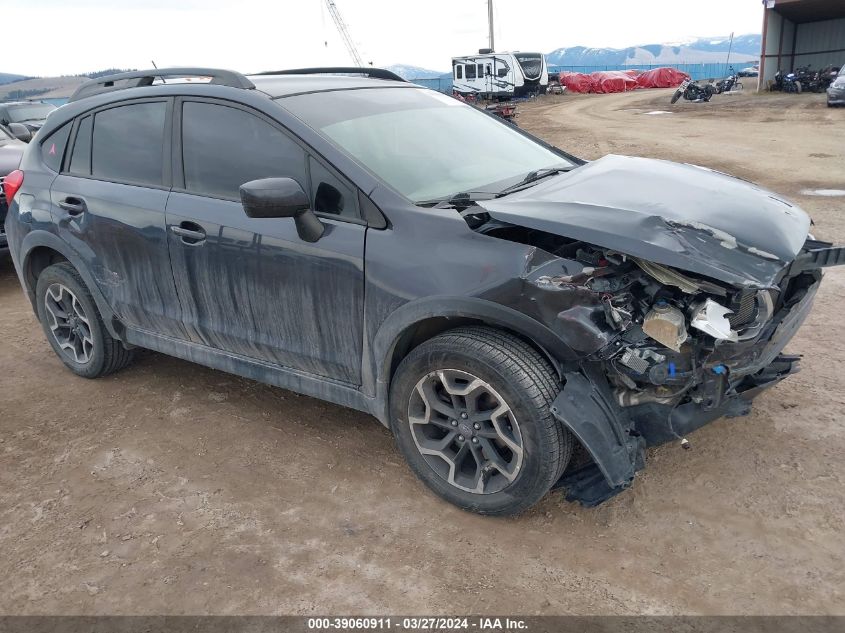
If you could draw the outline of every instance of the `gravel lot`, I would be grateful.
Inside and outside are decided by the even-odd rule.
[[[528,514],[512,519],[483,518],[459,511],[429,494],[404,465],[387,431],[369,416],[149,352],[130,368],[105,380],[87,381],[70,375],[50,350],[6,258],[0,261],[0,566],[0,612],[20,614],[258,614],[366,613],[701,614],[845,613],[845,341],[843,331],[845,268],[829,272],[812,316],[787,351],[805,355],[803,371],[761,397],[751,417],[718,421],[690,436],[691,452],[672,444],[653,450],[633,489],[592,511],[567,503],[555,492]],[[814,217],[817,237],[845,244],[845,198],[802,196],[803,189],[845,189],[845,110],[826,110],[822,95],[717,96],[710,104],[669,104],[671,90],[614,95],[547,97],[521,107],[520,126],[590,160],[607,153],[635,154],[698,163],[754,180],[795,200]]]

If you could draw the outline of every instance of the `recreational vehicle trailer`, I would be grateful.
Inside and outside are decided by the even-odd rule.
[[[482,49],[479,54],[452,58],[453,76],[453,90],[462,95],[473,94],[486,99],[504,99],[545,93],[548,86],[548,72],[545,58],[542,53],[516,52],[494,53],[488,50]]]

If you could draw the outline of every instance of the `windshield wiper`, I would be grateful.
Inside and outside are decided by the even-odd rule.
[[[452,195],[430,200],[418,202],[415,204],[422,206],[438,208],[465,208],[473,205],[476,201],[495,199],[499,195],[493,192],[477,191],[470,191],[468,192],[460,192]]]
[[[568,165],[566,166],[538,169],[528,173],[523,180],[502,190],[498,195],[500,196],[515,192],[529,185],[553,175],[570,171],[573,167]]]

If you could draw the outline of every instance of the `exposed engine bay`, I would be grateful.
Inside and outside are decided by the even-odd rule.
[[[467,210],[462,214],[474,231],[535,247],[525,278],[523,309],[554,328],[557,334],[579,355],[568,369],[555,415],[571,429],[592,455],[598,468],[567,484],[571,498],[593,506],[629,485],[635,471],[644,466],[644,447],[676,439],[718,417],[748,414],[751,400],[757,393],[797,370],[798,357],[781,355],[783,348],[804,320],[822,276],[819,266],[803,269],[786,266],[778,283],[769,287],[733,286],[587,243],[497,221],[484,214]],[[613,433],[597,428],[605,420]]]

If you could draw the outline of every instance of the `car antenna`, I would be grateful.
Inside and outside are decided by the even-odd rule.
[[[151,60],[151,62],[154,68],[157,69],[159,69],[158,68],[154,60]],[[160,77],[161,81],[166,84],[166,79],[165,81],[164,77]]]

